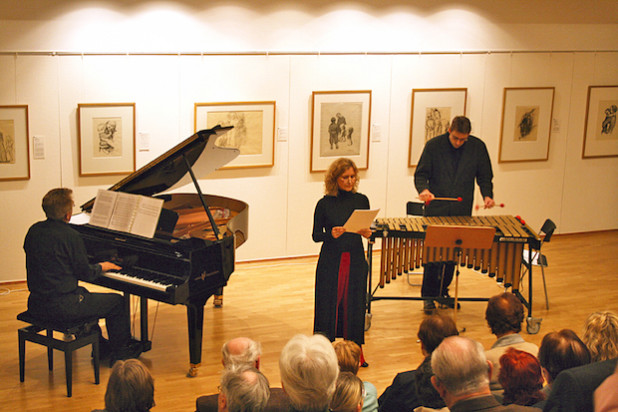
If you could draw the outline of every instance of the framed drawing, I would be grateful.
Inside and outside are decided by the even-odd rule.
[[[352,159],[360,170],[368,169],[369,143],[369,135],[371,108],[371,90],[361,91],[314,91],[312,97],[311,157],[310,162],[310,172],[326,171],[334,159],[341,157],[346,157]]]
[[[538,87],[536,88],[505,88],[504,92],[499,155],[499,163],[530,161],[546,161],[548,157],[552,118],[553,112],[554,87]]]
[[[429,139],[447,132],[450,126],[450,122],[453,117],[460,115],[465,115],[466,111],[467,92],[467,88],[450,88],[446,89],[412,89],[412,96],[410,132],[410,141],[408,157],[408,167],[415,167],[417,164],[425,144]]]
[[[584,142],[583,145],[582,158],[613,157],[618,156],[618,128],[616,128],[616,120],[618,108],[618,86],[589,86],[588,90],[587,107],[585,122]]]
[[[94,176],[128,174],[135,171],[135,103],[106,103],[104,104],[78,104],[78,115],[79,176]]]
[[[11,106],[0,106],[0,181],[26,180],[30,179],[29,146],[28,111],[28,105],[15,105]]]
[[[261,101],[259,102],[205,103],[196,103],[194,117],[195,131],[211,128],[217,125],[226,126],[233,126],[234,128],[218,138],[216,144],[223,147],[232,147],[240,150],[240,155],[221,169],[269,167],[274,166],[274,150],[276,101]]]

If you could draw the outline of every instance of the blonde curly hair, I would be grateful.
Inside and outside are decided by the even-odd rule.
[[[592,313],[585,322],[582,340],[586,345],[590,351],[592,362],[595,362],[612,359],[618,357],[618,315],[611,311],[601,311]]]
[[[350,159],[346,158],[339,158],[332,163],[329,168],[325,176],[324,183],[325,181],[325,194],[327,195],[336,196],[338,192],[338,186],[337,179],[350,168],[353,168],[354,172],[356,176],[356,180],[352,192],[357,192],[359,182],[358,169],[354,162]]]

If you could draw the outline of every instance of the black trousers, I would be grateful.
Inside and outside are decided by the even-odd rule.
[[[449,263],[428,263],[424,266],[423,279],[421,290],[421,297],[442,297],[446,295],[448,291],[448,288],[452,281],[454,275],[455,263]],[[442,279],[443,272],[445,277]]]
[[[115,293],[92,293],[80,286],[74,293],[64,295],[54,299],[42,299],[35,297],[31,294],[28,301],[28,308],[34,315],[43,317],[66,320],[80,320],[94,317],[105,318],[111,349],[116,350],[127,346],[131,337],[129,315],[125,308],[123,296]]]

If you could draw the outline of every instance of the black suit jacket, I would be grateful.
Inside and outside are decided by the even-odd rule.
[[[593,363],[565,370],[559,373],[552,385],[550,395],[543,410],[545,412],[556,412],[560,411],[573,412],[584,412],[588,411],[593,412],[593,394],[595,389],[609,376],[613,373],[618,362],[618,358],[611,360]]]
[[[287,411],[291,408],[288,397],[285,393],[282,388],[270,388],[270,396],[265,412],[276,412]],[[196,412],[217,412],[218,408],[218,393],[213,395],[209,395],[198,397],[196,401]]]

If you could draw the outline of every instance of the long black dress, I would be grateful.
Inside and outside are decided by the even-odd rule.
[[[334,226],[343,226],[355,209],[369,209],[369,199],[363,194],[339,190],[337,196],[326,195],[316,204],[312,237],[315,242],[323,242],[316,270],[315,297],[314,332],[323,334],[332,341],[338,336],[355,342],[360,345],[364,343],[364,325],[366,302],[366,289],[368,268],[361,235],[354,233],[345,233],[335,240],[330,232]]]

